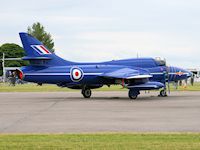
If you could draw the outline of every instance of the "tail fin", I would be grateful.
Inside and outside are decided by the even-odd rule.
[[[25,60],[29,60],[31,65],[47,66],[64,65],[69,65],[73,63],[68,61],[67,61],[59,57],[53,53],[52,53],[38,40],[32,36],[26,33],[19,33],[23,46],[23,47],[25,51],[26,56],[21,59]]]

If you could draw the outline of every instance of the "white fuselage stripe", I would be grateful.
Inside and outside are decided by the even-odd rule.
[[[59,75],[64,76],[68,76],[71,74],[69,73],[25,73],[25,75],[29,75],[38,76],[53,75]],[[84,73],[84,75],[99,75],[103,73],[101,73]]]
[[[152,75],[161,75],[165,73],[163,73],[149,73]]]
[[[38,76],[53,75],[57,75],[60,76],[58,75],[64,76],[68,76],[71,74],[69,73],[26,73],[23,75],[29,75]],[[84,75],[100,75],[104,73],[102,73],[84,73]],[[158,73],[149,73],[152,75],[162,75],[165,73],[161,73],[157,72]],[[167,73],[170,75],[179,75],[176,73]],[[184,73],[181,75],[188,75],[188,73]]]
[[[152,75],[161,75],[165,73],[163,73],[149,73]],[[167,73],[170,75],[178,75],[178,74],[174,72],[175,73]],[[184,73],[181,75],[187,75],[189,73]]]

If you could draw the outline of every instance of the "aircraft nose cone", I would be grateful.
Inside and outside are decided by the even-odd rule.
[[[191,77],[193,74],[193,73],[187,70],[183,69],[179,69],[180,71],[184,73],[184,76],[185,74],[187,78]]]
[[[170,81],[177,81],[186,79],[192,76],[192,73],[189,71],[188,70],[176,67],[174,67],[170,66],[169,72],[170,76],[169,77]]]
[[[189,71],[186,71],[188,79],[190,77],[192,77],[193,73]]]

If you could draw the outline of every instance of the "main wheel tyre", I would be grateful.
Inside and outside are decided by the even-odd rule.
[[[129,91],[128,95],[130,99],[137,99],[139,93],[140,92],[136,91],[129,90]]]
[[[167,95],[167,93],[165,89],[164,89],[160,91],[160,96],[162,97],[166,97]]]
[[[84,89],[86,90],[82,90],[82,94],[84,97],[85,98],[90,98],[92,93],[90,89]]]

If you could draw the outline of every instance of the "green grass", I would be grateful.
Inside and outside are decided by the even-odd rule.
[[[103,133],[101,134],[54,134],[22,135],[0,135],[0,149],[14,149],[18,150],[29,149],[29,150],[36,149],[67,149],[90,150],[130,150],[136,149],[143,150],[184,150],[196,150],[200,149],[200,133],[173,133],[168,134],[166,133],[159,134],[149,133],[132,133],[134,134],[128,133],[129,134],[124,133],[120,134],[121,133]]]
[[[184,87],[183,86],[178,88],[178,91],[200,91],[200,83],[195,83],[194,86],[188,85],[190,86]],[[173,89],[173,86],[171,86],[171,89]]]
[[[48,85],[48,84],[40,86],[37,86],[37,84],[27,84],[19,85],[21,84],[14,86],[10,86],[7,84],[0,84],[0,92],[50,92],[57,91],[55,92],[59,91],[57,92],[62,91],[73,91],[67,88],[62,88],[58,87],[55,85]]]
[[[71,91],[75,91],[77,90],[73,90],[66,88],[62,88],[58,87],[55,85],[51,85],[45,84],[41,86],[37,86],[37,84],[28,84],[12,86],[9,86],[9,84],[0,83],[0,92],[60,92]],[[124,89],[119,85],[115,85],[110,87],[104,86],[102,88],[96,89],[94,90],[99,91],[124,91],[128,89]],[[193,86],[181,87],[178,88],[178,91],[200,91],[200,83],[195,83],[195,85]],[[171,84],[171,90],[174,91],[174,88]]]
[[[52,85],[44,84],[41,86],[37,86],[37,84],[26,84],[13,86],[9,86],[9,84],[5,84],[1,83],[0,86],[0,92],[59,92],[72,91],[76,91],[78,90],[74,90],[67,88],[62,88],[55,85]],[[120,86],[111,86],[110,88],[106,86],[103,87],[99,89],[95,89],[95,90],[100,91],[113,91],[126,90],[128,89],[124,89]]]

